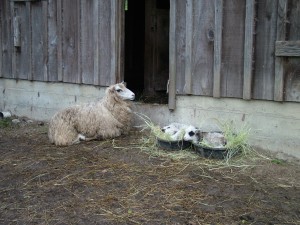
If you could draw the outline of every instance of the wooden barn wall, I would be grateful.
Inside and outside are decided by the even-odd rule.
[[[1,33],[0,37],[1,57],[0,76],[7,78],[35,80],[38,81],[46,81],[91,84],[106,86],[116,81],[117,77],[116,63],[116,58],[117,50],[115,46],[115,36],[117,32],[115,24],[116,16],[117,1],[105,0],[87,0],[89,1],[75,0],[19,1],[0,0],[0,27]]]
[[[226,97],[280,101],[291,101],[300,102],[300,0],[170,0],[172,12],[170,16],[170,71],[175,74],[170,74],[170,91],[174,94],[195,95],[219,97]],[[18,79],[57,82],[79,83],[106,86],[122,78],[122,65],[124,58],[120,57],[122,53],[123,37],[121,37],[124,22],[121,17],[121,13],[123,0],[0,0],[0,77]]]
[[[177,16],[175,17],[176,45],[175,61],[176,65],[176,93],[207,96],[284,101],[293,101],[300,102],[300,42],[300,1],[296,0],[191,0],[182,0],[171,1],[175,6]],[[293,54],[275,55],[276,46],[279,41],[285,41],[294,47]]]

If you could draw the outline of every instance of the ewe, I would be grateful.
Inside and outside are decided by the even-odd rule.
[[[127,100],[134,100],[135,94],[125,87],[124,83],[121,83],[112,85],[106,89],[106,94],[103,99],[95,102],[83,105],[78,105],[67,108],[55,114],[51,120],[49,126],[48,136],[50,140],[50,142],[56,145],[69,145],[78,143],[81,141],[87,141],[95,139],[103,139],[116,137],[128,133],[131,127],[132,116],[131,102]]]

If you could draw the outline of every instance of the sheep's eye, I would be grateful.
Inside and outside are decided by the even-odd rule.
[[[119,92],[122,92],[122,89],[118,89],[115,91]]]
[[[190,131],[189,134],[189,136],[194,136],[195,134],[195,132],[194,131]]]

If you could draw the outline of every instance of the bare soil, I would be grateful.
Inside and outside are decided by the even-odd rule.
[[[106,141],[96,141],[65,147],[57,147],[48,143],[47,132],[47,123],[22,121],[18,124],[0,128],[0,224],[152,224],[185,224],[189,225],[204,224],[300,224],[300,165],[277,160],[261,160],[250,166],[209,166],[209,162],[199,156],[192,162],[187,159],[176,159],[165,156],[155,156],[149,152],[141,149],[141,137],[148,134],[134,131],[129,135]]]

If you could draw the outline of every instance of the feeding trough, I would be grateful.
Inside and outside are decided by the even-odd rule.
[[[193,147],[195,151],[203,157],[207,158],[218,159],[222,159],[226,158],[228,151],[228,149],[224,147],[222,148],[218,148],[210,147],[199,144],[193,144]]]
[[[194,150],[202,156],[206,158],[223,159],[227,156],[228,150],[225,146],[226,146],[226,141],[223,133],[218,131],[213,131],[215,132],[202,132],[201,135],[201,142],[197,143],[193,143]]]
[[[157,146],[163,149],[168,150],[174,151],[183,150],[191,147],[191,143],[183,140],[178,140],[174,141],[166,140],[156,137],[157,142]]]

